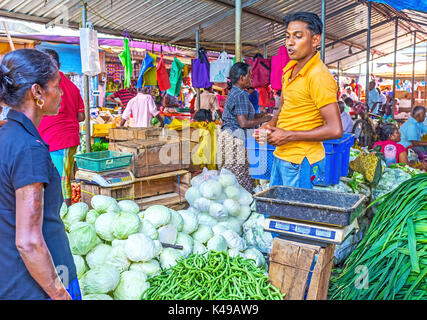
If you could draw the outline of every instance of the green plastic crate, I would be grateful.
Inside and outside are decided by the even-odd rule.
[[[130,165],[132,158],[133,154],[119,152],[117,151],[111,151],[102,151],[80,154],[74,156],[78,167],[80,169],[97,172],[108,171],[117,169],[125,167]]]

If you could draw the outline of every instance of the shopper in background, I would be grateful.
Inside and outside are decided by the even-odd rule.
[[[377,87],[376,89],[379,95],[378,113],[379,115],[384,116],[385,114],[385,108],[387,100],[387,99],[386,95],[382,92],[381,93],[381,89]]]
[[[385,156],[387,166],[394,163],[402,163],[409,164],[408,157],[408,153],[405,147],[400,143],[401,139],[401,134],[398,128],[394,124],[388,123],[378,128],[379,134],[379,141],[374,144],[373,148],[378,145],[382,146],[381,147],[381,151]]]
[[[249,99],[249,94],[247,90],[251,85],[251,69],[250,65],[242,62],[237,62],[231,67],[229,75],[229,91],[226,101],[222,118],[223,122],[221,130],[218,136],[218,144],[217,159],[219,169],[225,168],[234,173],[240,185],[245,188],[248,192],[253,193],[254,186],[254,182],[249,173],[249,164],[248,155],[245,146],[245,140],[248,134],[246,130],[255,128],[261,124],[270,120],[272,115],[256,114],[253,106]]]
[[[151,93],[150,87],[144,86],[146,87],[138,88],[138,92],[136,96],[129,101],[122,115],[120,126],[124,126],[125,123],[132,117],[133,123],[129,126],[136,127],[151,127],[151,121],[153,117],[157,118],[163,124],[163,119],[159,116],[160,111],[158,110],[153,97],[150,93]]]
[[[401,144],[406,148],[412,146],[414,151],[418,154],[426,151],[427,141],[420,141],[423,135],[427,134],[427,126],[423,123],[426,118],[426,111],[425,107],[421,106],[416,106],[413,110],[409,119],[400,127],[401,138]]]
[[[119,90],[110,95],[105,99],[108,101],[116,104],[120,106],[120,111],[123,112],[127,105],[130,100],[136,96],[137,92],[136,88],[135,87],[135,81],[133,80],[130,87]],[[119,100],[118,102],[116,99],[117,97]]]
[[[217,114],[219,119],[221,118],[222,114],[219,105],[218,100],[212,86],[210,87],[205,89],[200,95],[200,107],[198,104],[196,98],[196,109],[195,107],[196,112],[200,110],[209,110],[212,114],[212,118],[214,119],[216,118],[215,114]]]
[[[286,46],[291,60],[284,69],[283,78],[283,105],[275,114],[272,120],[265,124],[255,137],[260,142],[266,141],[271,145],[276,146],[273,165],[271,172],[270,186],[281,185],[312,189],[316,173],[320,170],[320,162],[325,156],[325,151],[321,141],[341,138],[343,133],[341,118],[337,102],[337,85],[335,79],[321,59],[318,50],[321,42],[322,22],[316,14],[308,12],[299,12],[285,16]]]
[[[56,62],[49,55],[34,49],[19,49],[6,54],[0,64],[0,103],[11,108],[6,123],[0,130],[0,290],[0,300],[46,300],[51,299],[60,300],[81,299],[76,269],[63,222],[60,216],[60,209],[63,202],[60,177],[51,160],[48,146],[36,129],[44,116],[59,114],[62,91],[60,85],[61,78]],[[61,278],[57,273],[61,270]]]
[[[338,101],[338,103],[341,115],[342,125],[343,129],[343,133],[352,133],[353,123],[353,121],[351,117],[345,110],[345,103],[342,101]]]
[[[380,96],[376,88],[376,82],[372,80],[372,81],[369,82],[369,90],[368,95],[369,99],[368,104],[368,112],[370,112],[376,115],[378,114],[379,105],[380,101]]]
[[[348,86],[344,89],[346,90],[345,92],[348,97],[349,97],[355,102],[359,101],[358,97],[354,91],[353,90],[351,86]]]
[[[277,90],[274,95],[275,103],[274,112],[279,109],[280,109],[281,103],[281,90]]]
[[[71,176],[73,172],[74,162],[74,157],[80,144],[79,123],[85,120],[84,104],[78,87],[72,82],[60,71],[59,72],[61,80],[60,87],[63,93],[61,100],[61,107],[57,115],[47,115],[42,118],[38,130],[42,138],[48,145],[52,160],[61,177],[61,187],[65,203],[70,207],[72,194],[71,181]],[[58,70],[61,66],[57,52],[51,49],[44,49],[43,52],[50,55],[58,65]]]

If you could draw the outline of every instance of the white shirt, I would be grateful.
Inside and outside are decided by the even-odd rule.
[[[341,117],[343,129],[343,133],[351,133],[352,131],[353,125],[353,121],[351,117],[348,113],[344,111],[344,112],[341,113]]]
[[[151,127],[151,119],[159,114],[153,98],[152,96],[148,94],[139,93],[129,101],[123,113],[122,118],[128,120],[132,114],[134,120],[133,127]]]
[[[358,102],[359,101],[358,97],[355,92],[352,91],[350,95],[346,92],[345,94],[351,98],[354,102]]]

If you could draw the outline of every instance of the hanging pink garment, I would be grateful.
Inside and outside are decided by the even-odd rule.
[[[271,87],[276,90],[281,90],[282,88],[282,76],[284,67],[285,67],[290,60],[287,50],[285,46],[280,46],[279,50],[277,55],[272,57],[271,60],[271,68],[270,79]]]

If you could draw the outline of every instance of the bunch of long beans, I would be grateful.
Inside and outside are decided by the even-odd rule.
[[[399,185],[396,189],[380,198],[376,201],[383,200],[365,236],[349,257],[341,274],[336,277],[331,277],[329,294],[331,299],[342,299],[346,300],[361,299],[367,300],[376,299],[382,300],[415,299],[427,298],[427,174],[423,173],[415,176]]]
[[[147,300],[283,300],[284,296],[280,291],[269,283],[268,278],[264,273],[264,269],[256,266],[251,260],[243,258],[239,256],[232,258],[225,252],[220,252],[210,251],[205,255],[193,254],[186,258],[179,260],[175,266],[148,280],[151,286],[143,293],[142,299]]]

